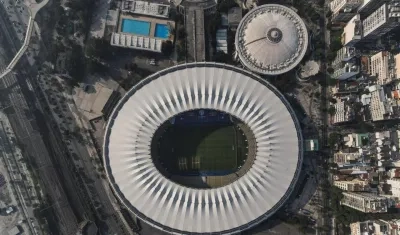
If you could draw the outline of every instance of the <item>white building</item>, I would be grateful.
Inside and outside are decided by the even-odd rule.
[[[354,119],[354,112],[352,108],[348,105],[346,101],[339,101],[334,105],[335,109],[335,113],[332,118],[332,124],[338,124],[351,121]]]
[[[228,53],[227,36],[227,29],[218,29],[216,33],[216,51],[221,51],[225,53],[226,54]]]
[[[334,0],[330,2],[330,9],[332,13],[332,22],[348,22],[357,12],[357,8],[362,5],[363,0]]]
[[[371,220],[369,221],[358,222],[352,223],[350,225],[351,235],[379,235],[386,235],[391,234],[395,235],[392,233],[388,233],[389,229],[389,225],[388,222],[381,220]]]
[[[362,36],[362,23],[360,19],[360,15],[357,14],[347,23],[343,30],[342,37],[342,45],[345,47],[353,47],[357,42],[361,40]]]
[[[111,38],[111,42],[110,42],[112,46],[126,47],[127,48],[144,50],[156,52],[161,52],[163,40],[160,39],[141,36],[131,34],[119,33],[112,33]]]
[[[375,54],[370,57],[370,75],[372,76],[376,76],[377,80],[377,84],[382,85],[388,84],[389,83],[396,79],[397,75],[396,74],[396,66],[398,66],[395,61],[393,57],[390,52],[384,51],[382,51]],[[397,63],[400,63],[400,61],[398,60],[397,59]]]
[[[235,47],[237,55],[241,63],[250,70],[259,74],[274,76],[285,73],[295,68],[302,60],[308,49],[308,30],[303,20],[296,12],[289,8],[282,5],[274,4],[264,4],[253,9],[243,17],[237,29],[235,37]]]
[[[376,39],[382,36],[400,25],[399,21],[400,15],[400,7],[387,3],[389,4],[384,4],[375,11],[364,20],[363,21],[363,33],[364,39]]]
[[[395,79],[400,79],[400,53],[395,55],[394,56],[394,63],[393,68],[394,66],[394,71],[393,71]]]
[[[373,193],[361,193],[347,192],[343,192],[343,198],[341,201],[341,205],[344,205],[360,211],[366,213],[383,213],[387,212],[388,204],[388,199],[385,197],[380,196],[372,194]]]
[[[395,169],[391,169],[387,171],[387,175],[391,178],[400,178],[400,169],[398,168],[393,168]]]
[[[345,191],[355,192],[360,191],[369,191],[370,189],[370,187],[368,181],[358,180],[360,179],[354,179],[356,180],[348,181],[334,181],[334,186],[335,186]]]
[[[400,179],[398,178],[394,178],[387,180],[387,184],[391,185],[391,191],[393,196],[398,197],[400,198]]]
[[[362,155],[358,152],[354,153],[343,153],[339,152],[334,154],[334,163],[338,164],[339,166],[342,165],[348,164],[359,159],[361,156]]]
[[[121,6],[121,10],[124,11],[139,14],[154,16],[159,17],[165,17],[165,18],[169,17],[170,7],[170,5],[151,2],[144,1],[128,0],[123,0]]]

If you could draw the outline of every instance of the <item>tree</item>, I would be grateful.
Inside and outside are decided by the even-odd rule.
[[[330,9],[326,14],[327,19],[328,18],[331,17],[332,13],[332,11]]]
[[[236,2],[233,0],[220,0],[222,1],[218,1],[217,6],[218,12],[225,12],[227,13],[229,9],[234,7],[238,6]]]
[[[338,101],[334,98],[332,97],[328,97],[330,98],[328,99],[330,103],[336,104],[337,102]]]
[[[182,24],[178,29],[178,38],[180,39],[184,39],[186,36],[186,31],[184,26]]]
[[[98,73],[100,74],[105,72],[107,71],[107,67],[98,61],[97,60],[89,59],[88,58],[86,65],[87,72],[91,74]]]
[[[327,85],[330,86],[335,86],[338,82],[338,80],[332,78],[328,78],[327,81]]]
[[[112,49],[108,42],[106,40],[97,38],[92,38],[87,42],[86,51],[86,55],[89,57],[97,59],[107,59],[111,58],[112,54]]]
[[[337,52],[335,51],[330,51],[328,52],[326,58],[327,56],[327,60],[331,62],[332,61],[336,58],[337,54]]]
[[[232,63],[232,58],[227,54],[222,51],[219,51],[215,53],[214,58],[213,60],[217,62],[225,63],[229,64]]]
[[[70,58],[67,61],[67,68],[68,74],[72,77],[73,83],[74,85],[83,80],[85,73],[85,62],[82,47],[76,44],[72,46]]]
[[[328,67],[327,70],[328,73],[331,74],[335,71],[334,70],[332,67]]]
[[[167,26],[168,26],[169,34],[171,35],[175,35],[176,34],[176,30],[174,26],[172,24],[168,23]]]
[[[331,41],[330,47],[331,51],[335,51],[335,52],[341,49],[342,48],[342,44],[340,40],[341,39],[336,39],[335,37],[335,39]]]
[[[172,54],[173,50],[173,45],[172,41],[168,40],[167,41],[163,41],[161,47],[161,51],[164,55],[168,57]]]
[[[337,143],[338,145],[341,141],[341,136],[340,134],[336,132],[333,132],[329,134],[328,140],[328,144],[332,149]]]
[[[335,115],[336,111],[336,110],[335,106],[331,106],[328,108],[328,112],[331,116]]]

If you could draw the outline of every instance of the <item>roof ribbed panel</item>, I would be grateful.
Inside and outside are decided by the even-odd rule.
[[[306,26],[298,14],[288,7],[276,4],[266,4],[255,8],[245,15],[238,27],[235,40],[236,51],[242,63],[251,70],[260,74],[271,75],[278,75],[289,71],[299,64],[307,51],[308,43],[308,35]]]
[[[302,160],[302,139],[298,122],[287,102],[277,90],[268,83],[254,75],[228,65],[205,63],[198,63],[173,67],[151,76],[128,92],[119,103],[111,116],[107,127],[104,146],[104,155],[107,174],[116,193],[123,203],[140,218],[156,227],[174,233],[207,233],[220,232],[227,234],[240,231],[259,223],[277,210],[287,198],[297,179]],[[155,167],[152,160],[150,147],[153,136],[158,127],[173,116],[192,109],[213,109],[228,113],[240,119],[250,127],[256,138],[257,148],[255,162],[246,174],[232,183],[219,188],[207,189],[188,188],[168,180]]]

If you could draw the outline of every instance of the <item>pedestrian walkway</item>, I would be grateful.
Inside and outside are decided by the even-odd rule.
[[[23,45],[6,68],[6,70],[2,72],[1,71],[0,78],[1,79],[12,71],[12,70],[22,57],[28,48],[32,34],[34,26],[34,21],[35,17],[39,10],[45,6],[49,1],[50,0],[44,0],[38,4],[34,3],[30,3],[27,5],[29,9],[30,16],[29,20],[26,34]]]

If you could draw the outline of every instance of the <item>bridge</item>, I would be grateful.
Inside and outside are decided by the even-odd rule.
[[[30,16],[27,28],[27,31],[24,40],[24,42],[20,49],[6,68],[0,75],[0,79],[1,79],[10,73],[25,53],[29,46],[34,27],[34,20],[36,16],[40,9],[44,7],[49,1],[50,0],[43,0],[42,2],[38,3],[31,3],[27,4],[29,11]]]

